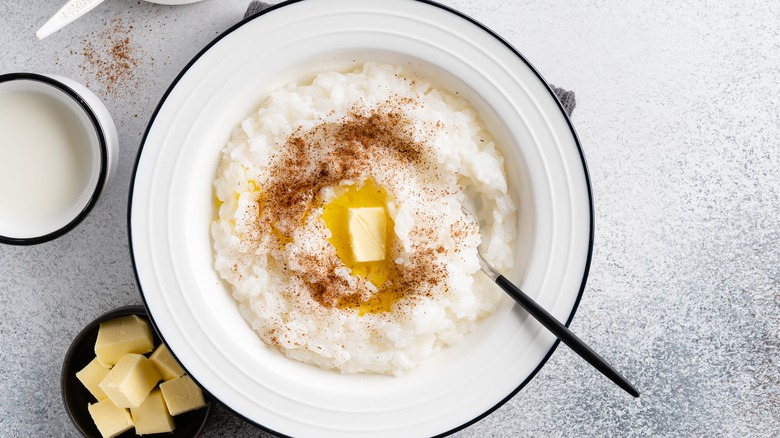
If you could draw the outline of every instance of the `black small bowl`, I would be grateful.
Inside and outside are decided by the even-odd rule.
[[[62,367],[61,384],[62,396],[65,407],[74,425],[87,438],[102,438],[88,411],[88,405],[97,402],[91,394],[76,377],[76,373],[85,367],[95,357],[94,348],[100,323],[119,317],[131,315],[137,315],[149,321],[146,311],[143,306],[128,306],[115,309],[97,318],[84,328],[77,336],[71,345],[67,353]],[[175,416],[174,420],[176,424],[175,432],[169,433],[143,435],[147,437],[185,438],[197,437],[201,432],[209,416],[212,404],[209,395],[204,390],[203,394],[206,402],[206,407]],[[119,435],[119,438],[128,438],[137,437],[133,429]],[[162,342],[156,332],[152,330],[155,347]]]

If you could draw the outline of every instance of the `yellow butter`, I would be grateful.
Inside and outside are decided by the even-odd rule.
[[[130,353],[122,357],[111,370],[99,385],[111,401],[119,407],[128,408],[138,407],[161,379],[160,374],[151,362],[143,355]]]
[[[185,374],[185,371],[172,355],[165,344],[161,344],[157,348],[149,357],[150,360],[154,365],[164,380],[168,381],[181,376]]]
[[[350,239],[354,258],[356,262],[363,262],[380,261],[385,259],[386,241],[386,229],[387,221],[385,211],[383,207],[363,207],[361,208],[350,208],[348,212],[348,220]]]
[[[109,366],[116,364],[120,358],[129,353],[146,354],[154,349],[151,329],[148,322],[142,318],[135,315],[131,315],[113,319],[100,324],[97,339],[95,345],[95,354],[102,365]]]
[[[106,376],[109,373],[110,369],[100,364],[96,357],[91,362],[75,375],[78,379],[98,401],[106,399],[107,397],[103,390],[99,386],[100,383]]]
[[[201,390],[189,376],[186,375],[160,384],[160,389],[162,393],[170,414],[174,416],[186,412],[206,406],[205,401]]]
[[[166,406],[160,389],[154,389],[138,408],[131,408],[131,414],[135,427],[135,431],[137,435],[172,432],[176,426]]]
[[[134,427],[133,421],[127,409],[117,407],[110,399],[105,399],[94,404],[88,405],[88,410],[95,424],[103,438],[113,438]]]

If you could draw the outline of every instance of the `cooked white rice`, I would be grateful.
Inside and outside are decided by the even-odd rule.
[[[228,284],[243,316],[266,344],[291,358],[346,373],[370,372],[395,374],[414,367],[445,346],[455,344],[475,327],[478,320],[494,311],[501,293],[480,271],[476,250],[481,238],[483,255],[500,270],[512,267],[511,245],[515,237],[515,209],[507,191],[502,157],[474,111],[465,100],[432,87],[428,82],[397,66],[367,62],[351,72],[322,72],[308,85],[291,84],[271,94],[256,113],[241,123],[225,148],[215,184],[219,212],[211,228],[216,255],[215,268]],[[392,256],[400,276],[394,284],[403,284],[403,298],[393,300],[391,311],[364,312],[337,305],[339,297],[351,296],[366,300],[383,289],[354,275],[342,264],[328,238],[332,236],[322,217],[323,207],[348,186],[360,186],[371,179],[387,191],[387,212],[395,223]],[[286,186],[289,191],[298,184],[316,184],[314,197],[296,199],[306,204],[302,214],[293,215],[296,206],[275,204]],[[372,129],[383,123],[382,141],[370,147],[356,143],[371,136],[360,135],[346,140],[340,127]],[[338,162],[344,141],[351,143],[362,159]],[[460,209],[462,200],[480,217],[480,233]],[[388,151],[395,141],[383,135],[399,136],[397,151]],[[335,174],[350,176],[323,184]],[[313,178],[318,168],[324,179]]]

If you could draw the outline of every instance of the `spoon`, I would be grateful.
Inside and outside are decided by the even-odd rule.
[[[614,383],[634,397],[639,397],[639,392],[630,382],[611,366],[599,355],[588,346],[564,325],[520,289],[502,275],[488,262],[484,258],[478,250],[481,270],[509,295],[533,317],[565,344]],[[478,225],[476,218],[470,211],[463,207],[461,209]]]
[[[41,40],[59,30],[93,9],[105,0],[69,0],[66,4],[55,13],[36,33],[36,37]]]
[[[68,0],[66,4],[62,7],[36,32],[36,37],[41,40],[61,29],[93,9],[105,0]],[[146,0],[147,2],[165,5],[181,5],[199,2],[200,0]]]

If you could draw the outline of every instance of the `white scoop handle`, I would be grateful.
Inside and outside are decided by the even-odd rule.
[[[91,10],[105,0],[68,0],[68,2],[53,16],[36,32],[36,37],[41,40],[64,27]]]

